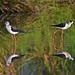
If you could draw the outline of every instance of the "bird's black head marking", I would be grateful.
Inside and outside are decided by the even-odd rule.
[[[71,19],[69,22],[73,22]]]
[[[73,21],[71,20],[66,23],[68,24],[73,24]]]

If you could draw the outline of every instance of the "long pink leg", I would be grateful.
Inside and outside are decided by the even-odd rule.
[[[12,39],[13,42],[14,40],[14,35],[11,35]]]
[[[12,43],[13,47],[12,52],[15,53],[16,53],[16,39],[15,35],[12,35]]]
[[[63,46],[64,34],[63,29],[62,31],[60,43],[60,47],[63,52]]]
[[[57,29],[53,34],[53,38],[52,36],[53,42],[53,46],[55,50],[57,50],[55,42],[55,36],[58,31]]]
[[[16,51],[16,36],[14,34],[14,50],[13,52],[15,55]]]
[[[14,35],[11,35],[12,39],[12,52],[13,54],[14,44]]]

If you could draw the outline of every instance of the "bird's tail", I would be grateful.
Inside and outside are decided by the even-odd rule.
[[[18,31],[21,33],[25,33],[25,31],[21,30]]]
[[[28,31],[24,30],[26,31],[21,30],[18,32],[23,33],[32,33],[32,31]]]
[[[55,25],[50,25],[51,27],[55,27]]]
[[[52,54],[52,56],[59,56],[59,54]]]
[[[25,54],[21,54],[20,57],[20,58],[25,56]]]

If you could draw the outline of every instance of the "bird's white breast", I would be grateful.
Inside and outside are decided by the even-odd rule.
[[[72,24],[68,24],[66,23],[65,27],[62,28],[63,30],[68,29],[71,25]]]
[[[13,34],[17,34],[19,32],[14,32],[11,30],[11,26],[10,25],[6,25],[6,28],[9,33]]]

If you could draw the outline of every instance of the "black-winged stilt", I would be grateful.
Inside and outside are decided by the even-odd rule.
[[[62,58],[65,58],[70,60],[74,60],[74,58],[72,58],[72,56],[67,52],[59,52],[61,53],[56,53],[52,55],[55,56]]]
[[[20,55],[14,54],[10,56],[9,56],[6,61],[6,65],[8,68],[13,61],[22,57],[25,56],[24,54]]]
[[[13,34],[13,38],[16,39],[15,36],[15,34],[22,33],[26,32],[24,31],[19,29],[11,26],[9,21],[5,21],[6,28],[9,33],[12,34]]]
[[[14,35],[19,33],[21,33],[19,32],[24,33],[24,31],[17,28],[11,26],[9,21],[5,21],[6,28],[8,32]]]
[[[14,34],[12,36],[12,40],[14,40],[15,42],[14,47],[15,45],[15,48],[16,48],[16,38],[15,35],[19,33],[25,33],[25,31],[19,29],[11,26],[9,21],[5,21],[5,25],[7,30],[10,34]],[[17,49],[15,49],[14,50],[14,54],[16,50]]]
[[[60,45],[63,46],[63,30],[65,30],[69,28],[73,23],[73,21],[69,21],[65,23],[61,23],[56,25],[52,25],[52,27],[57,28],[62,30],[61,38],[61,42]],[[55,33],[52,35],[54,35],[53,38],[53,42],[54,40],[55,35],[58,30],[57,30],[53,32]],[[54,47],[56,50],[55,46]],[[62,46],[62,48],[63,48],[63,47]]]
[[[73,23],[73,21],[69,21],[69,22],[57,24],[58,25],[52,25],[53,27],[64,30],[69,28]]]

